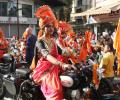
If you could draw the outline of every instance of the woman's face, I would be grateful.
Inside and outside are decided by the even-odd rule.
[[[108,45],[105,45],[104,47],[104,51],[105,53],[109,51],[109,49]]]
[[[46,25],[44,29],[46,35],[47,34],[51,34],[52,35],[54,31],[54,28],[52,24],[47,24],[49,25]]]

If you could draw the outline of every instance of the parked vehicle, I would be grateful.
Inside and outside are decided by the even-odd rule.
[[[1,99],[5,96],[6,92],[6,88],[4,84],[4,80],[3,80],[6,75],[9,75],[6,77],[11,77],[9,76],[13,74],[14,76],[15,71],[18,67],[17,68],[17,64],[13,57],[14,56],[12,56],[9,54],[4,54],[2,60],[2,62],[0,64],[0,99]],[[28,66],[27,65],[27,63],[25,62],[21,62],[20,61],[19,66],[24,67]],[[9,85],[9,82],[8,83]]]
[[[40,86],[36,85],[33,81],[31,77],[30,78],[31,74],[30,71],[28,67],[19,68],[13,67],[13,70],[12,72],[7,73],[3,74],[0,81],[2,85],[0,86],[2,87],[1,91],[2,91],[0,99],[1,98],[2,98],[7,94],[9,94],[10,97],[16,100],[21,100],[19,99],[26,100],[45,100],[45,99],[41,91],[40,90]],[[99,100],[99,95],[95,88],[94,84],[92,82],[92,67],[91,65],[87,63],[89,65],[85,65],[82,63],[75,66],[79,69],[77,71],[73,70],[68,70],[63,73],[61,73],[60,77],[65,79],[61,81],[63,86],[63,88],[64,98],[70,100],[80,100],[80,98],[83,98],[83,100],[86,100],[88,93],[89,92],[90,92],[89,97],[90,100]],[[13,66],[14,66],[15,63],[13,63]],[[66,78],[63,77],[68,77]]]

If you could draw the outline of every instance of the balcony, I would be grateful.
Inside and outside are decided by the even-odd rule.
[[[29,18],[23,17],[19,17],[19,24],[37,24],[37,19],[35,18]],[[1,17],[0,15],[0,23],[9,24],[7,23],[13,24],[17,24],[17,17]]]
[[[76,13],[80,13],[87,10],[91,8],[91,6],[89,5],[80,5],[76,7],[75,6],[76,12]]]

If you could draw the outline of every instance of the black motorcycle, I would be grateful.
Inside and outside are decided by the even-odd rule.
[[[99,98],[102,100],[119,100],[120,96],[120,78],[119,77],[109,78],[104,78],[103,75],[104,69],[102,68],[98,68],[97,70],[98,76],[100,83],[99,81],[99,85],[97,89],[94,90],[98,91],[95,93],[97,93]],[[89,60],[93,63],[94,63],[96,62],[92,59]],[[99,99],[94,99],[97,100]]]
[[[14,70],[14,60],[12,56],[8,54],[4,54],[1,60],[0,65],[0,99],[4,97],[5,92],[5,88],[3,84],[3,75],[10,73],[12,73]]]
[[[18,64],[16,62],[13,57],[12,55],[8,54],[4,54],[2,58],[2,60],[0,64],[0,99],[1,99],[7,94],[6,91],[5,81],[3,80],[5,76],[6,77],[10,77],[10,75],[14,74],[16,69],[17,69]],[[20,62],[19,65],[22,67],[26,67],[27,65],[27,63],[25,62]],[[10,82],[6,83],[9,84],[9,83]]]
[[[120,78],[119,77],[109,78],[105,78],[101,77],[100,80],[99,86],[97,92],[98,90],[100,94],[102,99],[105,100],[120,100],[119,97],[120,99]],[[101,74],[102,74],[102,70],[101,73],[99,72]],[[101,76],[103,75],[98,75]]]
[[[16,100],[18,100],[22,98],[24,100],[45,100],[45,99],[41,91],[40,90],[40,86],[36,85],[31,78],[30,75],[31,74],[29,69],[27,68],[17,68],[19,69],[14,68],[13,67],[13,71],[15,69],[15,71],[11,73],[3,74],[2,79],[1,77],[1,82],[5,84],[0,85],[2,86],[1,92],[2,90],[1,98],[7,93],[12,98]],[[92,67],[91,67],[88,65],[79,64],[77,65],[76,65],[78,69],[77,71],[71,70],[66,71],[60,75],[60,79],[62,77],[67,77],[67,80],[64,81],[63,87],[64,98],[70,100],[80,100],[80,98],[84,98],[82,99],[85,100],[89,89],[89,92],[90,90],[89,99],[94,100],[99,100],[99,96],[95,88],[94,89],[94,84],[92,82]],[[69,84],[67,84],[67,83],[71,83]],[[65,85],[65,81],[66,83]]]
[[[88,100],[86,99],[93,100],[101,100],[101,98],[99,92],[96,90],[95,85],[93,82],[93,64],[90,63],[89,60],[91,61],[90,58],[89,58],[86,63],[85,65],[82,61],[79,67],[80,71],[80,75],[79,73],[80,79],[80,86],[79,84],[80,88],[80,91],[82,100]]]

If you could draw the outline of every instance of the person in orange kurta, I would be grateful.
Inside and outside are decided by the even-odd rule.
[[[56,46],[55,40],[50,36],[53,34],[54,30],[54,20],[55,20],[53,16],[49,16],[50,12],[53,13],[49,7],[50,6],[45,5],[43,6],[42,6],[35,12],[39,14],[36,15],[37,18],[39,15],[40,20],[39,25],[42,31],[42,36],[38,38],[37,43],[36,41],[36,46],[38,51],[41,55],[40,59],[38,60],[36,68],[33,70],[33,74],[32,77],[35,83],[41,86],[41,89],[46,99],[47,100],[62,100],[63,98],[63,94],[61,82],[59,76],[59,72],[61,67],[64,71],[67,68],[75,67],[74,66],[67,64],[66,64],[59,60],[62,60],[58,58],[58,52]],[[47,12],[49,12],[49,13],[47,16]],[[40,10],[40,14],[39,12]],[[44,13],[45,11],[45,15]]]
[[[4,33],[1,27],[0,28],[0,59],[1,59],[3,55],[7,52],[8,48],[8,42],[5,38]]]

